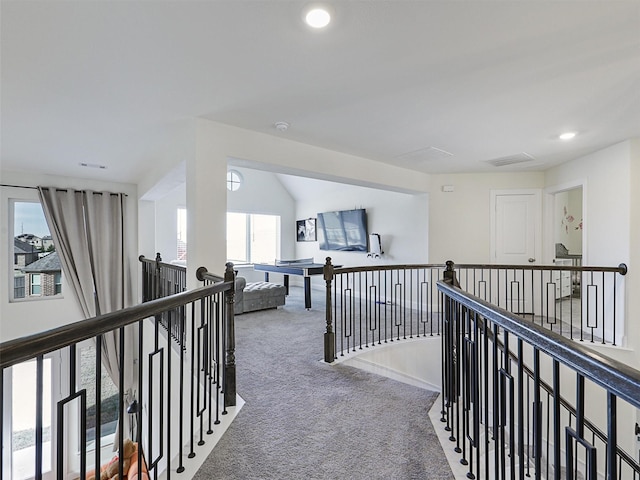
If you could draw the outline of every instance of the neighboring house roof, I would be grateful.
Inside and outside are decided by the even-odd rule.
[[[31,273],[46,272],[54,272],[61,271],[61,263],[57,252],[53,252],[47,255],[32,263],[22,269],[25,272]]]
[[[33,234],[22,234],[17,236],[18,239],[29,242],[29,241],[40,240],[41,240],[41,237],[39,237]]]
[[[22,241],[17,238],[14,238],[14,254],[20,254],[37,253],[39,250],[34,246],[26,242]]]

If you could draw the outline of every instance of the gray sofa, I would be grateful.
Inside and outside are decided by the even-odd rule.
[[[268,282],[253,282],[247,283],[245,277],[236,277],[236,285],[234,312],[236,315],[253,311],[274,308],[285,305],[286,288],[282,285]]]

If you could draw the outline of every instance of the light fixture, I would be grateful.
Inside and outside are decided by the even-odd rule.
[[[326,27],[330,23],[331,19],[331,15],[328,9],[322,6],[314,6],[307,10],[304,16],[305,22],[311,27],[316,29],[320,29]]]
[[[576,133],[574,132],[566,132],[559,135],[559,139],[564,140],[568,140],[573,139],[576,135]]]
[[[274,126],[277,130],[281,132],[285,132],[289,127],[290,126],[287,122],[281,121],[279,121],[275,123]]]

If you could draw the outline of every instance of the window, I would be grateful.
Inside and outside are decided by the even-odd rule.
[[[261,263],[274,262],[279,255],[279,243],[280,217],[275,215],[268,215],[227,212],[227,254],[228,260],[236,264],[243,263]]]
[[[241,186],[243,182],[243,178],[239,171],[233,170],[228,170],[227,175],[227,189],[230,191],[237,191]]]
[[[12,478],[18,480],[30,479],[34,477],[35,469],[36,387],[36,360],[31,360],[13,366],[5,371],[5,390],[9,392],[10,404],[6,406],[8,422],[7,429],[11,431],[8,461],[3,465],[5,478]],[[51,431],[53,410],[54,384],[52,358],[46,356],[43,360],[43,393],[42,402],[43,440],[43,478],[52,478],[52,454]]]
[[[78,389],[86,389],[87,393],[86,399],[87,403],[87,450],[95,449],[96,437],[96,351],[94,342],[87,341],[80,344],[77,352],[78,360],[77,364],[78,372]],[[101,367],[101,385],[101,415],[100,419],[101,445],[104,447],[113,443],[118,420],[118,389],[104,367]]]
[[[61,264],[45,218],[42,206],[39,201],[23,200],[10,200],[10,237],[14,238],[9,247],[10,259],[13,269],[12,275],[14,288],[9,290],[10,301],[24,301],[34,298],[51,298],[62,293],[62,283]],[[43,274],[48,277],[43,280]]]
[[[14,298],[18,299],[19,298],[25,298],[25,275],[21,274],[15,274],[14,279]]]
[[[30,275],[30,286],[31,284],[30,293],[32,295],[41,295],[41,275],[39,274],[34,274],[36,273]]]
[[[58,273],[54,273],[54,294],[60,294],[62,290],[62,276],[61,272],[56,272]]]
[[[183,207],[179,207],[177,210],[177,254],[176,259],[180,261],[186,261],[187,257],[187,209]]]

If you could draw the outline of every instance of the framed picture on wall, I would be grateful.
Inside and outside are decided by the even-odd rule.
[[[316,218],[308,218],[310,219],[298,220],[296,222],[297,241],[302,242],[313,241],[317,241],[316,224]]]

